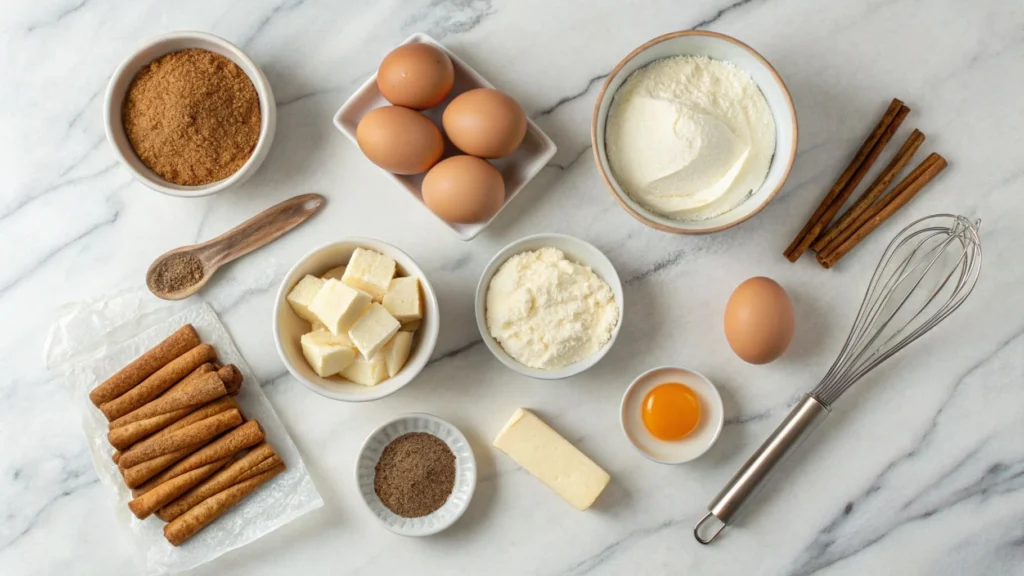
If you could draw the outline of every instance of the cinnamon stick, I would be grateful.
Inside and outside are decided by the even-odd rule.
[[[238,393],[243,380],[243,377],[239,369],[234,364],[229,364],[219,368],[217,372],[225,386],[228,395],[234,395]]]
[[[188,324],[179,329],[116,373],[94,389],[89,394],[90,399],[97,407],[122,395],[184,353],[200,344],[199,337],[192,325]]]
[[[129,468],[119,467],[127,487],[132,488],[138,487],[151,478],[165,469],[189,455],[201,447],[201,445],[188,447],[151,459]]]
[[[932,153],[917,168],[884,197],[863,214],[848,228],[846,233],[838,237],[817,256],[818,263],[829,269],[874,230],[908,202],[926,185],[947,166],[947,161],[938,154]]]
[[[823,220],[834,204],[838,201],[838,205],[821,228],[828,224],[845,201],[856,185],[848,186],[871,154],[887,129],[905,107],[902,101],[898,99],[893,99],[885,113],[859,149],[850,163],[837,180],[804,226],[784,252],[785,257],[792,262],[796,261],[815,238],[811,234],[812,230]],[[862,179],[866,169],[859,175]],[[845,192],[845,196],[839,201],[840,196]],[[908,107],[903,116],[910,111]]]
[[[212,462],[231,457],[245,449],[263,442],[265,438],[264,432],[257,421],[250,420],[225,434],[221,437],[185,458],[139,487],[134,494],[143,494],[174,478],[206,465]]]
[[[119,450],[127,449],[134,443],[163,429],[184,417],[198,408],[198,405],[163,414],[112,429],[108,433],[108,441],[115,448]]]
[[[206,499],[169,523],[164,528],[164,536],[173,546],[178,546],[204,528],[217,518],[260,486],[284,470],[284,466],[280,465],[275,468],[237,484]]]
[[[183,382],[169,390],[159,397],[110,423],[110,428],[116,428],[134,422],[187,407],[201,405],[226,395],[227,391],[219,376],[214,371],[200,376],[190,382]]]
[[[135,498],[128,503],[129,508],[137,518],[144,519],[194,486],[205,479],[224,466],[230,458],[223,458],[200,467],[178,476]]]
[[[842,233],[874,203],[877,198],[883,194],[902,169],[907,165],[925,139],[925,135],[915,128],[900,149],[883,171],[847,212],[840,219],[817,238],[811,245],[811,249],[819,253],[837,237]]]
[[[101,410],[108,420],[114,420],[139,408],[179,382],[199,366],[214,359],[216,355],[215,349],[210,344],[200,344],[172,361],[139,384],[121,396],[100,406]]]
[[[206,480],[177,499],[165,506],[157,512],[158,517],[166,521],[171,521],[208,498],[234,485],[251,477],[250,473],[257,468],[262,467],[263,463],[278,458],[277,464],[281,463],[273,449],[268,443],[263,442]],[[260,470],[260,474],[267,470]]]
[[[279,465],[283,465],[283,459],[279,456],[275,454],[241,475],[235,482],[240,482],[267,471]]]
[[[118,465],[126,469],[154,458],[186,448],[197,446],[242,423],[242,418],[240,413],[236,408],[210,417],[163,436],[144,441],[134,446],[130,450],[123,452]]]

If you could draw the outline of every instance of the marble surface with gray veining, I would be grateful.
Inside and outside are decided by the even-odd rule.
[[[261,540],[197,569],[193,574],[825,574],[1024,574],[1024,107],[1024,4],[1006,1],[908,0],[817,2],[813,0],[595,1],[203,1],[9,0],[0,13],[0,519],[0,574],[138,574],[143,570],[90,463],[74,406],[40,357],[57,305],[140,286],[150,260],[173,246],[205,240],[292,194],[316,191],[330,199],[322,215],[277,242],[223,269],[201,294],[220,314],[299,447],[327,505]],[[774,64],[792,92],[800,123],[799,155],[784,191],[762,213],[737,228],[704,237],[675,237],[646,228],[617,207],[597,175],[588,142],[592,106],[606,74],[630,50],[658,34],[691,27],[722,32],[746,41]],[[332,115],[392,47],[417,30],[439,39],[520,103],[560,147],[556,158],[482,236],[465,244],[411,201],[330,124]],[[133,181],[103,138],[102,99],[110,74],[135,45],[159,33],[185,29],[209,30],[242,46],[262,67],[277,93],[277,136],[265,165],[243,188],[195,201],[162,196]],[[286,373],[274,350],[270,322],[272,300],[285,271],[311,247],[350,235],[376,236],[409,252],[426,271],[439,295],[444,320],[434,360],[413,384],[392,397],[361,406],[332,402],[304,389]],[[940,328],[860,382],[748,514],[711,547],[698,546],[690,532],[708,502],[795,402],[825,372],[845,337],[864,286],[887,237],[913,218],[934,212],[956,212],[981,219],[986,264],[974,296]],[[538,231],[579,235],[606,251],[624,279],[626,304],[622,334],[608,357],[593,370],[565,382],[533,382],[504,368],[481,346],[471,307],[477,276],[491,255],[511,240]],[[482,475],[468,514],[450,530],[432,538],[406,539],[387,533],[362,506],[352,475],[355,454],[366,435],[381,422],[405,411],[429,411],[457,423],[473,443]],[[951,165],[935,183],[831,272],[806,259],[791,265],[780,254],[893,96],[914,109],[896,140],[918,127],[929,136],[923,151],[941,151]],[[617,425],[620,394],[637,373],[664,363],[698,368],[720,386],[728,421],[715,448],[694,463],[672,467],[651,463],[634,452]],[[593,510],[577,513],[488,443],[518,406],[530,406],[610,472],[614,480]],[[747,366],[731,354],[722,335],[722,310],[731,288],[752,275],[769,275],[788,288],[797,310],[797,334],[785,357],[767,366]]]

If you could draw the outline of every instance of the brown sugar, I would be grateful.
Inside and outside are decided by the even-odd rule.
[[[193,186],[206,184],[226,178],[241,168],[252,154],[259,138],[261,119],[259,98],[250,79],[234,62],[219,54],[204,49],[190,49],[166,55],[148,64],[136,76],[129,87],[122,108],[123,125],[131,146],[143,163],[162,178],[175,184]]]
[[[394,513],[407,518],[424,516],[440,508],[453,491],[456,471],[454,454],[442,440],[428,433],[416,432],[400,436],[386,446],[375,468],[374,489],[383,504]]]

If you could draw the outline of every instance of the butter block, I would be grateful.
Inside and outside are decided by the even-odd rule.
[[[341,280],[347,266],[342,266],[338,266],[329,270],[322,275],[323,280],[330,279]]]
[[[286,297],[287,301],[298,316],[311,323],[316,321],[316,315],[309,310],[309,306],[312,301],[323,285],[323,280],[311,275],[305,275],[292,289]]]
[[[366,360],[373,358],[399,330],[402,325],[380,304],[374,302],[349,330],[349,337]]]
[[[562,498],[579,510],[586,510],[591,506],[608,484],[611,476],[529,410],[518,408],[494,441],[492,445],[505,453],[521,466],[541,481]]]
[[[374,386],[387,379],[388,375],[386,360],[382,354],[368,360],[357,354],[352,362],[340,373],[343,377],[355,383],[367,386]]]
[[[328,332],[318,331],[305,334],[301,337],[300,341],[303,354],[312,369],[320,376],[325,378],[339,373],[350,365],[357,356],[356,350],[352,347],[340,344],[333,335]]]
[[[416,277],[401,277],[392,279],[382,301],[383,305],[393,317],[403,323],[414,321],[422,318],[422,302],[419,282]]]
[[[309,306],[309,310],[314,314],[316,319],[335,335],[344,334],[349,330],[371,303],[371,297],[364,292],[355,289],[334,279],[323,280],[323,284]]]
[[[400,331],[385,345],[380,354],[385,357],[389,377],[394,377],[404,366],[410,356],[413,338],[412,332]]]
[[[394,260],[378,252],[361,248],[356,248],[349,261],[342,277],[342,282],[352,287],[363,291],[371,295],[376,302],[381,302],[396,272],[396,264]]]

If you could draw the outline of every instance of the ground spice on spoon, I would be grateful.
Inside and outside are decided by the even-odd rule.
[[[402,435],[386,446],[375,468],[374,489],[383,504],[397,515],[408,518],[425,516],[439,509],[447,500],[454,488],[456,471],[454,454],[442,440],[428,433],[417,432]]]
[[[185,252],[171,255],[161,260],[153,271],[151,278],[153,288],[160,293],[174,293],[189,288],[202,280],[205,275],[203,265],[199,258],[193,254]]]

